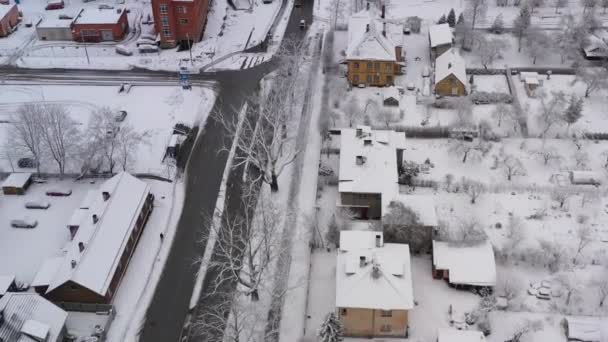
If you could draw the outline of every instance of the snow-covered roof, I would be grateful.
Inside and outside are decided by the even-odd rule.
[[[2,4],[0,4],[0,19],[4,18],[9,12],[12,8],[16,6],[15,4],[6,5]]]
[[[414,212],[418,214],[420,222],[423,226],[430,227],[438,227],[438,222],[434,199],[432,195],[418,195],[398,194],[392,198],[383,199],[382,203],[385,209],[389,206],[391,201],[397,201],[403,203],[405,207],[411,208]]]
[[[70,28],[74,20],[75,19],[62,19],[50,17],[46,17],[36,25],[36,27],[41,29],[50,28]]]
[[[75,24],[117,24],[124,11],[124,8],[107,9],[87,8],[83,9],[75,20]]]
[[[570,340],[589,342],[608,342],[608,318],[604,317],[590,316],[565,316],[566,326],[566,335],[569,341]]]
[[[24,187],[31,177],[32,173],[11,173],[4,181],[2,184],[2,187],[11,187],[20,188]]]
[[[540,83],[538,79],[539,78],[531,77],[526,77],[524,80],[525,83],[531,85],[539,85]]]
[[[452,44],[453,40],[453,34],[449,26],[446,22],[445,24],[433,25],[429,27],[429,35],[430,43],[431,47],[436,47],[442,45],[448,44]]]
[[[462,330],[446,328],[447,329],[439,329],[437,342],[484,342],[486,341],[485,337],[481,331],[467,330]]]
[[[604,57],[608,55],[608,46],[604,40],[594,35],[588,35],[588,43],[583,49],[587,57]]]
[[[387,87],[383,89],[383,99],[385,100],[391,98],[395,98],[393,99],[399,100],[400,96],[399,91],[397,88],[398,87],[390,86],[392,87]]]
[[[89,209],[90,217],[82,222],[63,259],[60,266],[49,287],[47,293],[69,281],[79,284],[100,295],[105,295],[136,222],[140,211],[149,193],[149,186],[140,180],[125,172],[122,172],[104,182],[97,191],[97,196]],[[102,197],[102,192],[107,192],[111,195],[107,201]],[[84,251],[80,252],[79,243],[84,243]],[[98,215],[97,223],[93,222],[92,215]]]
[[[53,257],[46,259],[38,269],[33,281],[31,285],[34,287],[41,286],[48,286],[51,282],[56,274],[63,260],[63,257]]]
[[[348,29],[348,44],[346,52],[347,59],[368,60],[396,61],[395,48],[395,44],[382,33],[385,23],[380,21],[374,9],[367,9],[354,14],[349,18]]]
[[[368,126],[360,126],[355,129],[341,129],[341,140],[339,174],[339,192],[364,193],[381,193],[391,197],[398,191],[397,149],[405,149],[405,134],[393,131],[381,130],[373,130]],[[360,166],[357,162],[358,159],[364,161]]]
[[[349,251],[364,249],[370,249],[376,247],[376,240],[378,236],[380,240],[380,245],[384,244],[383,243],[383,233],[379,231],[352,230],[350,231],[340,231],[340,250],[344,252]]]
[[[6,294],[8,290],[11,285],[15,280],[15,276],[13,275],[7,275],[3,276],[0,276],[0,295],[2,295]]]
[[[336,278],[336,308],[355,308],[389,310],[408,310],[413,308],[413,295],[409,246],[405,244],[396,244],[390,243],[378,248],[362,248],[339,253],[337,257]],[[365,263],[361,266],[360,257],[365,257]],[[344,231],[340,234],[350,234],[354,231]]]
[[[461,82],[466,85],[466,66],[465,61],[456,50],[452,48],[447,51],[438,57],[435,62],[435,84],[452,74]]]
[[[600,184],[603,177],[599,172],[591,171],[575,170],[569,172],[570,179],[572,184]]]
[[[456,284],[461,284],[481,286],[494,286],[496,282],[496,270],[495,259],[492,246],[488,241],[475,245],[458,245],[446,242],[433,241],[433,264],[437,270],[449,270],[449,283]]]
[[[40,336],[44,336],[47,339],[38,339],[39,340],[56,342],[61,333],[67,318],[67,312],[58,307],[35,293],[9,293],[0,299],[0,309],[3,313],[5,321],[0,327],[0,340],[5,341],[32,341],[28,339],[19,338],[24,334],[36,339]]]

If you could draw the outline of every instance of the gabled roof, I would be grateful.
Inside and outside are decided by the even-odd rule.
[[[492,245],[488,241],[475,245],[458,245],[446,242],[437,241],[433,241],[433,264],[437,270],[449,270],[449,281],[453,284],[458,284],[480,286],[494,286],[496,283],[496,267],[494,253]]]
[[[355,308],[389,310],[409,310],[413,308],[413,294],[409,248],[408,244],[383,244],[383,247],[362,248],[339,252],[337,257],[336,278],[336,308]],[[366,263],[361,267],[360,260],[361,256],[365,256]],[[340,235],[357,233],[352,231],[342,231]],[[382,232],[371,232],[374,236]],[[356,234],[365,239],[362,234]]]
[[[383,94],[382,92],[383,98],[384,100],[392,98],[399,100],[400,98],[399,90],[394,86],[390,86],[392,87],[387,87],[383,89]]]
[[[486,341],[485,337],[481,331],[467,330],[462,330],[447,328],[449,329],[439,329],[438,334],[438,338],[437,342],[484,342]]]
[[[436,47],[442,45],[448,44],[452,44],[453,40],[453,34],[448,23],[443,24],[433,25],[429,27],[429,31],[430,45],[432,47]]]
[[[387,193],[392,197],[398,190],[397,149],[405,149],[405,134],[393,131],[383,130],[373,130],[368,126],[360,126],[355,129],[341,129],[339,177],[339,192],[370,193]],[[364,158],[362,166],[357,164],[357,156]]]
[[[16,7],[16,4],[12,4],[8,5],[0,4],[0,19],[2,19],[14,8],[12,7]]]
[[[383,236],[382,232],[371,231],[363,230],[359,231],[355,230],[350,231],[342,231],[340,234],[340,251],[344,252],[363,249],[370,249],[375,248],[376,244],[376,240],[379,235],[379,237],[381,246],[383,243]]]
[[[53,278],[47,291],[48,293],[69,281],[76,283],[100,295],[105,295],[133,230],[142,207],[149,193],[149,186],[140,180],[125,172],[123,172],[106,181],[102,184],[97,192],[98,195],[88,210],[90,215],[82,222],[60,265],[57,273]],[[111,195],[107,201],[102,197],[102,192],[107,192]],[[80,252],[79,243],[84,243],[84,251]],[[92,215],[97,215],[97,222],[93,222]]]
[[[33,293],[8,293],[0,299],[0,310],[4,316],[4,323],[0,325],[0,340],[9,342],[16,341],[21,341],[23,335],[33,338],[37,338],[44,335],[47,342],[61,342],[57,340],[61,333],[67,318],[67,313],[63,310],[37,294]]]
[[[8,290],[15,280],[15,276],[13,275],[7,275],[5,276],[0,276],[0,295],[2,295],[6,294]]]
[[[379,20],[375,10],[371,9],[361,11],[350,17],[348,27],[348,44],[346,54],[346,59],[369,60],[396,61],[395,49],[395,45],[389,38],[385,37],[382,33],[384,23]]]
[[[463,85],[467,85],[466,76],[466,66],[465,61],[459,53],[452,48],[447,51],[438,57],[435,62],[435,83],[439,83],[440,81],[453,74]]]
[[[566,316],[565,319],[566,331],[566,335],[569,341],[573,340],[578,341],[601,342],[608,342],[608,318],[604,317],[590,316]]]

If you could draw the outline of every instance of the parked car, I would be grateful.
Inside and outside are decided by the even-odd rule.
[[[158,46],[149,44],[145,44],[138,46],[138,51],[141,53],[157,53],[159,50]]]
[[[413,82],[412,84],[411,82],[407,84],[407,89],[411,91],[414,90],[415,90],[415,86]]]
[[[114,9],[114,6],[113,6],[106,4],[100,4],[99,6],[98,4],[98,9],[102,10],[103,9]]]
[[[409,24],[405,23],[407,24],[403,24],[403,34],[408,35],[411,33],[411,28],[410,24]]]
[[[264,5],[265,4],[269,4],[272,3],[273,0],[263,0]]]
[[[50,207],[50,203],[47,201],[33,201],[29,202],[26,202],[25,207],[28,209],[47,209]]]
[[[68,20],[73,19],[73,16],[65,14],[60,14],[58,17],[59,19],[64,20]]]
[[[131,50],[125,46],[120,44],[117,44],[115,48],[116,53],[125,56],[130,56],[133,54]]]
[[[136,46],[138,47],[141,45],[156,45],[156,40],[150,37],[140,37],[136,42]]]
[[[551,299],[551,290],[548,288],[542,287],[538,289],[538,294],[537,292],[536,296],[538,299],[549,300]]]
[[[302,6],[302,0],[295,0],[294,5],[294,7],[298,8]]]
[[[32,27],[33,25],[31,20],[26,20],[24,25],[26,26],[24,27]]]
[[[32,158],[26,157],[24,158],[20,158],[17,163],[18,167],[21,168],[33,168],[37,167],[37,162]]]
[[[121,110],[115,115],[114,120],[117,122],[123,122],[125,119],[127,115],[127,111],[123,110]]]
[[[17,228],[25,228],[29,229],[34,228],[37,226],[37,221],[26,218],[21,218],[23,219],[15,219],[10,222],[12,227]]]
[[[64,8],[64,4],[63,0],[48,0],[46,5],[45,10],[55,10],[62,9]]]
[[[301,30],[304,30],[306,27],[306,21],[305,19],[301,19],[300,22],[299,26]]]
[[[57,189],[53,189],[46,192],[46,194],[47,196],[60,197],[70,196],[72,194],[72,190],[68,189],[69,190]]]

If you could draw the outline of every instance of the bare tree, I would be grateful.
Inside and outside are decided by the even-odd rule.
[[[538,156],[544,163],[544,165],[548,165],[550,161],[554,161],[559,162],[562,158],[561,154],[554,147],[543,144],[543,146],[538,150],[534,151],[534,154]]]
[[[345,12],[347,1],[345,0],[331,0],[328,5],[327,8],[330,14],[330,19],[334,29],[335,29],[338,23],[338,20],[344,20],[346,14]]]
[[[544,0],[529,0],[528,3],[531,9],[531,14],[533,14],[535,8],[539,8],[544,4]]]
[[[513,176],[519,176],[526,175],[526,171],[524,166],[520,159],[514,156],[510,155],[503,155],[499,162],[499,166],[503,171],[506,176],[508,181],[511,181]]]
[[[56,163],[58,167],[60,175],[64,175],[68,156],[73,154],[79,141],[79,134],[76,123],[69,115],[65,107],[54,104],[45,104],[42,108],[44,113],[40,116],[41,132],[44,143],[44,147],[48,154]]]
[[[485,185],[483,183],[466,178],[463,178],[461,184],[463,191],[469,196],[471,204],[475,204],[478,197],[487,190]]]
[[[576,71],[576,80],[577,80],[585,84],[586,87],[584,95],[586,98],[595,91],[600,89],[604,89],[608,84],[608,71],[604,68],[591,68],[579,67]]]
[[[388,210],[384,215],[382,219],[382,223],[385,240],[389,242],[407,243],[415,254],[430,249],[431,235],[428,227],[424,227],[421,221],[419,214],[399,201],[391,201]]]
[[[608,296],[608,278],[606,270],[602,271],[599,276],[592,281],[597,289],[599,302],[599,306],[602,307],[605,301]]]
[[[568,0],[554,0],[555,14],[559,13],[559,10],[563,8],[567,7],[568,3]]]
[[[225,282],[236,282],[243,288],[242,293],[251,296],[251,301],[257,301],[259,297],[259,291],[263,285],[263,281],[277,261],[283,254],[281,217],[285,215],[268,199],[264,195],[260,195],[256,202],[254,196],[247,196],[242,199],[245,210],[238,214],[225,210],[220,220],[212,218],[206,218],[209,229],[202,234],[201,242],[207,243],[208,239],[215,239],[214,250],[217,257],[210,260],[208,266],[216,272],[217,276],[211,292],[217,292]]]
[[[498,103],[492,113],[492,116],[497,120],[497,124],[499,128],[500,127],[503,121],[510,119],[513,117],[513,111],[511,107],[506,104],[502,103]]]
[[[576,253],[573,259],[573,263],[575,264],[577,263],[577,259],[581,254],[586,247],[593,241],[591,227],[585,224],[579,226],[576,231]]]
[[[87,131],[88,140],[89,142],[92,156],[98,153],[103,157],[110,173],[113,173],[117,162],[116,157],[120,148],[118,139],[116,138],[120,129],[120,124],[115,119],[115,114],[109,107],[105,107],[98,110],[92,114]]]
[[[505,342],[520,342],[522,337],[526,334],[542,330],[543,324],[541,320],[533,320],[527,319],[518,325],[514,333],[512,338]]]
[[[43,146],[43,128],[40,120],[44,113],[43,105],[32,103],[28,103],[19,107],[16,112],[10,118],[12,129],[9,130],[9,136],[18,149],[24,150],[31,154],[36,164],[37,173],[40,174],[40,163],[44,153]]]
[[[588,10],[593,10],[597,5],[598,1],[596,0],[581,0],[581,4],[583,5],[584,11],[585,12]]]
[[[576,163],[575,167],[579,169],[583,169],[587,168],[588,165],[590,160],[587,152],[578,150],[579,151],[576,151],[574,155],[574,159]]]
[[[522,39],[526,34],[531,24],[531,15],[529,7],[525,3],[520,9],[518,16],[514,19],[513,26],[513,32],[516,36],[518,41],[518,52],[521,52],[521,43]]]
[[[150,144],[150,141],[152,137],[150,131],[146,130],[142,132],[137,132],[133,126],[127,122],[123,122],[119,131],[116,136],[118,144],[117,158],[123,171],[127,171],[127,168],[133,163],[136,158],[137,152],[139,147]]]
[[[546,99],[550,96],[544,93],[540,97],[541,102],[540,111],[538,118],[539,123],[542,128],[541,137],[544,139],[552,127],[563,123],[562,116],[563,109],[566,103],[565,94],[561,92],[553,92],[549,99]]]
[[[562,273],[558,275],[557,280],[561,287],[565,292],[566,298],[565,303],[567,306],[570,305],[572,298],[578,295],[581,289],[580,286],[580,282],[576,276],[576,275],[571,272],[565,272],[567,273]]]
[[[544,265],[546,267],[552,272],[557,272],[566,262],[568,258],[568,253],[562,244],[548,240],[544,239],[539,239],[538,241]]]
[[[389,128],[391,123],[395,121],[396,119],[396,115],[394,111],[388,108],[382,108],[376,112],[377,120],[385,124],[386,128]]]
[[[507,42],[501,39],[487,39],[483,36],[479,40],[479,46],[477,50],[481,63],[485,69],[488,69],[488,66],[494,63],[494,62],[502,57],[502,52],[506,50],[510,46]]]
[[[353,95],[351,95],[348,99],[344,107],[344,113],[347,119],[348,119],[349,127],[353,127],[353,124],[357,122],[361,117],[363,113],[362,113],[358,98]]]
[[[518,246],[525,238],[525,233],[526,229],[525,224],[521,217],[517,216],[510,216],[508,222],[506,226],[506,237],[508,240],[508,244],[507,248],[511,250]]]
[[[475,30],[476,26],[480,21],[484,21],[487,13],[487,4],[485,0],[468,0],[466,4],[465,11],[465,16],[467,21],[471,23],[471,30]]]
[[[450,146],[449,151],[462,156],[462,160],[463,164],[468,160],[472,160],[476,162],[481,160],[483,156],[481,151],[473,143],[467,142],[463,140],[457,140],[454,144]]]
[[[539,28],[535,26],[530,26],[526,33],[526,45],[528,53],[532,59],[533,64],[535,64],[538,57],[544,54],[550,53],[550,44],[551,40],[548,35],[544,31]]]
[[[511,274],[505,274],[500,277],[497,283],[498,293],[504,296],[507,300],[511,301],[517,297],[522,293],[524,288],[523,283],[519,277],[514,274],[510,273]]]
[[[569,191],[565,190],[555,189],[555,190],[551,192],[551,199],[559,203],[559,208],[563,208],[565,204],[571,196],[573,194]]]
[[[455,243],[467,245],[475,245],[483,242],[487,240],[487,235],[485,231],[478,218],[474,216],[469,216],[471,217],[466,217],[460,220],[456,229],[450,235],[450,240]]]

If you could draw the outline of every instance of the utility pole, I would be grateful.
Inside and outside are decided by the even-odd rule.
[[[90,61],[88,53],[87,46],[84,40],[84,36],[81,29],[80,33],[81,39],[81,40],[84,45],[85,53],[88,65],[89,63],[90,65]]]
[[[191,40],[189,38],[189,33],[186,34],[187,38],[189,51],[191,64],[193,67],[193,60],[191,46]]]

